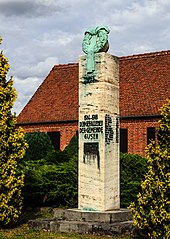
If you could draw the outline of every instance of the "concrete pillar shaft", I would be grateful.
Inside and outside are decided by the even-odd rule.
[[[79,175],[78,198],[78,208],[82,210],[95,211],[106,211],[120,208],[120,198],[119,165],[119,63],[118,58],[107,53],[102,52],[95,55],[95,73],[94,82],[84,84],[84,78],[86,71],[86,56],[81,56],[79,64]]]

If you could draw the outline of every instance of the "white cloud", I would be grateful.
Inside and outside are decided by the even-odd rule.
[[[22,79],[32,77],[44,77],[48,74],[51,69],[53,65],[58,64],[58,60],[57,57],[49,57],[44,60],[46,61],[41,61],[36,65],[23,65],[15,70],[15,74],[20,76]]]
[[[42,82],[42,79],[37,77],[29,77],[25,79],[24,80],[16,77],[13,78],[14,82],[14,88],[16,89],[17,93],[17,100],[15,104],[14,105],[13,112],[14,112],[18,115],[22,109],[25,104],[30,100],[32,96],[38,88]]]
[[[34,91],[39,84],[48,74],[54,64],[63,63],[78,62],[79,55],[83,54],[81,47],[84,31],[90,27],[101,25],[108,25],[110,29],[109,40],[110,49],[108,53],[120,56],[146,52],[151,51],[161,51],[169,48],[170,32],[169,24],[170,16],[170,0],[94,0],[6,0],[0,0],[0,34],[3,38],[3,43],[1,47],[8,58],[11,66],[10,75],[14,75],[15,84],[19,94],[15,107],[18,113],[32,95]]]
[[[166,40],[170,42],[170,27],[167,28],[162,31],[162,37],[160,39],[161,41],[165,41]]]

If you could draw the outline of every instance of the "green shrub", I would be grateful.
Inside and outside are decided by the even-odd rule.
[[[27,160],[24,167],[25,175],[25,184],[23,192],[24,198],[24,205],[33,207],[40,206],[53,206],[72,207],[77,205],[78,177],[77,173],[78,155],[78,138],[74,136],[65,150],[60,152],[53,150],[49,152],[42,158],[34,160]],[[121,207],[128,207],[132,201],[136,200],[136,196],[139,191],[140,187],[141,181],[146,170],[146,160],[138,155],[121,154],[120,162],[121,170]]]
[[[67,153],[69,157],[71,157],[77,154],[78,154],[78,137],[75,135],[71,140],[69,145],[67,146],[63,152]]]
[[[25,207],[49,206],[53,206],[60,207],[58,206],[67,207],[72,207],[77,205],[77,174],[77,166],[78,162],[77,157],[77,149],[78,151],[77,142],[77,137],[75,136],[71,141],[68,147],[63,151],[54,151],[48,152],[44,158],[34,161],[35,160],[27,160],[24,165],[25,179],[25,185],[23,190],[24,202]]]
[[[32,132],[26,133],[25,138],[25,139],[29,146],[23,159],[22,162],[29,161],[33,160],[33,161],[41,159],[46,156],[48,152],[50,152],[55,149],[54,148],[50,139],[50,138],[47,133],[41,132],[37,131],[39,132]]]
[[[58,164],[46,165],[48,164],[38,165],[28,165],[25,169],[25,184],[23,193],[24,195],[24,205],[27,207],[50,206],[61,207],[59,206],[66,207],[72,207],[77,205],[77,157],[72,157],[69,161]]]
[[[146,159],[138,155],[133,154],[121,153],[120,156],[120,189],[121,207],[125,207],[125,208],[129,206],[131,202],[137,201],[136,200],[136,196],[140,190],[141,181],[144,179],[144,175],[146,172]]]
[[[78,137],[76,136],[74,136],[71,140],[68,146],[62,151],[56,151],[54,150],[47,153],[45,157],[42,158],[48,163],[46,164],[56,164],[64,162],[68,162],[73,156],[78,155]]]
[[[158,131],[158,143],[153,142],[149,145],[147,149],[148,157],[148,166],[146,175],[144,180],[141,185],[141,191],[137,197],[138,200],[132,204],[131,204],[130,208],[132,211],[134,218],[134,225],[146,232],[149,238],[154,239],[166,239],[170,238],[170,162],[170,103],[170,99],[167,104],[162,109],[162,119],[159,121],[160,125]]]

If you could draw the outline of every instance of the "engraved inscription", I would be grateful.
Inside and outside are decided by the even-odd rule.
[[[113,141],[113,134],[114,134],[112,126],[112,119],[107,113],[105,116],[105,142],[106,144],[110,144],[111,141]]]
[[[97,166],[99,170],[100,168],[100,162],[99,147],[99,143],[97,142],[94,142],[90,143],[84,143],[84,153],[83,162],[86,164],[93,165],[97,163]]]
[[[119,143],[119,120],[117,116],[116,121],[116,143]]]
[[[84,121],[80,122],[79,133],[83,135],[84,140],[98,140],[99,138],[99,134],[103,134],[103,121],[98,119],[98,115],[96,114],[92,114],[94,115],[84,115]]]

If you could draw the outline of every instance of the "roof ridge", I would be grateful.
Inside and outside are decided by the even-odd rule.
[[[70,67],[68,68],[73,67],[74,67],[78,65],[80,63],[67,63],[63,64],[57,64],[53,66],[52,70],[56,68],[65,68]]]
[[[163,51],[153,52],[149,52],[137,54],[135,54],[127,56],[118,56],[119,60],[128,60],[135,59],[146,58],[156,56],[167,55],[167,54],[169,55],[170,54],[170,50],[165,50]],[[73,62],[75,63],[70,63],[56,64],[54,65],[51,71],[55,69],[56,68],[61,68],[74,67],[78,65],[79,63],[77,62]]]
[[[118,58],[121,60],[126,60],[135,59],[146,58],[156,56],[158,56],[170,54],[170,50],[164,50],[166,51],[153,52],[149,52],[141,54],[135,54],[128,56],[122,56]]]

